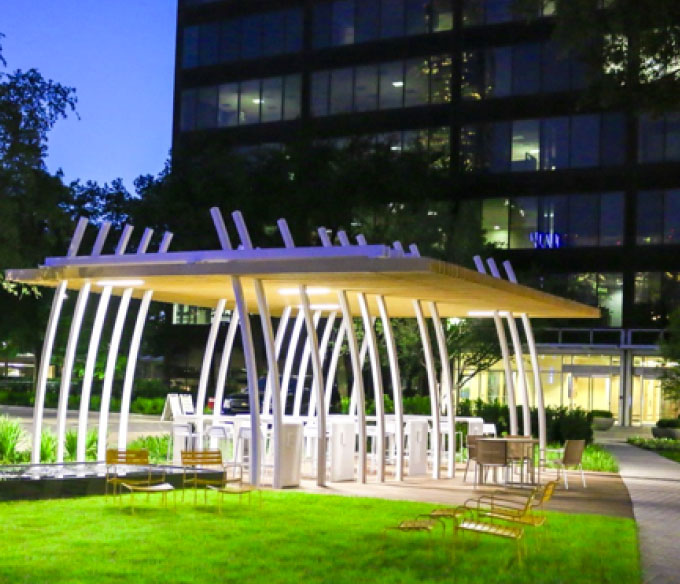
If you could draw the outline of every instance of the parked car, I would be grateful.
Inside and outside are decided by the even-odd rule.
[[[225,395],[222,407],[222,413],[225,415],[234,415],[238,414],[249,413],[250,409],[250,405],[247,385],[245,385],[237,391]],[[293,413],[294,401],[298,380],[297,376],[291,376],[288,386],[287,392],[286,409],[285,413],[289,415]],[[301,412],[306,412],[309,402],[309,398],[311,391],[311,376],[305,379],[302,395],[301,406]],[[258,387],[260,410],[262,407],[266,386],[266,376],[258,378]],[[283,381],[281,376],[280,385]]]

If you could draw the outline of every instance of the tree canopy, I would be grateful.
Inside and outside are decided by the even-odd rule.
[[[532,18],[549,4],[554,6],[555,29],[554,36],[566,50],[573,50],[589,65],[591,85],[590,96],[595,98],[601,105],[626,108],[636,111],[656,112],[673,110],[680,108],[680,3],[676,0],[515,0],[516,7]]]

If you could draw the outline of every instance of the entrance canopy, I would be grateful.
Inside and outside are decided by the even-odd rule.
[[[314,309],[327,310],[337,309],[338,290],[348,291],[352,315],[360,315],[355,292],[367,294],[371,315],[378,316],[375,295],[383,295],[391,317],[413,317],[413,299],[437,303],[441,317],[490,316],[492,311],[527,314],[530,318],[598,318],[598,309],[448,263],[395,250],[383,245],[358,245],[353,247],[272,249],[154,253],[117,256],[113,255],[46,258],[44,266],[37,269],[8,270],[7,279],[36,285],[54,287],[66,280],[68,289],[79,290],[87,282],[95,293],[107,286],[114,286],[114,293],[133,287],[133,297],[142,297],[145,291],[153,290],[154,300],[213,308],[219,299],[234,301],[231,277],[240,276],[247,306],[256,312],[255,280],[262,283],[272,315],[280,315],[285,307],[299,305],[298,286],[305,285]]]

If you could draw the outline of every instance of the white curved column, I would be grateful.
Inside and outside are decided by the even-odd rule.
[[[518,426],[513,374],[506,333],[503,321],[498,311],[493,311],[493,318],[500,346],[504,368],[506,389],[506,396],[509,413],[509,417],[510,435],[518,435]]]
[[[291,306],[286,306],[283,311],[279,320],[276,334],[274,342],[274,347],[277,363],[280,356],[283,342],[288,325],[292,308]],[[269,413],[271,408],[272,395],[272,386],[270,378],[271,370],[268,375],[265,390],[262,409],[263,413]],[[285,414],[285,400],[281,400],[281,408],[283,413]],[[280,392],[283,396],[285,386],[280,383]]]
[[[332,353],[329,361],[328,370],[326,378],[325,399],[325,409],[327,416],[329,413],[332,397],[333,384],[336,374],[340,355],[345,337],[345,325],[343,320],[338,328]]]
[[[360,352],[357,339],[347,293],[345,290],[340,290],[337,295],[344,326],[346,332],[352,370],[354,379],[351,399],[357,405],[353,408],[350,401],[349,415],[356,416],[356,422],[359,448],[358,455],[358,479],[360,483],[366,483],[366,431],[365,408],[365,399]],[[331,248],[332,244],[325,228],[319,228],[318,232],[323,246]]]
[[[231,314],[231,318],[225,339],[219,366],[215,390],[215,404],[213,412],[213,424],[219,423],[224,397],[224,390],[234,342],[239,323],[238,310],[233,310]],[[211,436],[210,448],[217,448],[217,438]]]
[[[204,432],[204,419],[203,414],[205,406],[207,386],[212,366],[215,345],[226,303],[226,299],[219,299],[215,308],[204,352],[198,387],[196,405],[197,420],[198,446],[199,450],[203,448]]]
[[[547,445],[547,434],[545,408],[543,389],[537,350],[530,320],[526,313],[522,313],[521,316],[526,339],[532,365],[536,403],[538,416],[539,434],[539,449],[541,454],[541,458],[544,458]],[[504,261],[503,265],[510,282],[517,283],[517,279],[513,269],[509,261]]]
[[[331,334],[332,334],[334,323],[337,316],[337,312],[330,312],[327,317],[319,348],[320,354],[320,360],[323,367],[325,361]],[[328,414],[329,398],[328,392],[329,378],[332,387],[332,377],[328,376],[326,379],[326,384],[324,392],[324,406],[323,410],[326,416]],[[304,386],[304,378],[298,378],[296,390],[296,402],[299,393],[301,399]],[[316,407],[316,397],[313,393],[310,397],[308,412],[309,416]]]
[[[448,411],[448,423],[449,444],[447,464],[447,469],[449,478],[455,477],[455,459],[456,449],[455,426],[455,419],[456,413],[454,404],[452,383],[451,376],[451,369],[449,365],[449,357],[445,334],[436,303],[430,301],[429,305],[430,313],[434,328],[436,337],[441,365],[441,394],[444,395],[449,406]]]
[[[371,365],[371,369],[374,388],[374,396],[376,419],[376,444],[377,468],[377,478],[378,482],[384,482],[385,478],[385,428],[384,405],[384,395],[381,370],[376,336],[373,326],[373,321],[370,314],[365,294],[361,293],[357,293],[357,297],[364,324],[365,339],[367,339]]]
[[[316,332],[316,325],[313,320],[308,293],[306,285],[299,285],[299,294],[307,332],[308,343],[310,347],[314,383],[313,384],[313,393],[316,397],[317,411],[317,486],[324,486],[326,482],[326,417],[323,405],[323,397],[324,385],[319,343]],[[294,248],[294,243],[287,224],[285,220],[279,219],[277,223],[286,248]],[[298,415],[297,411],[294,415]]]
[[[296,316],[293,326],[289,342],[287,346],[281,385],[281,395],[282,411],[286,411],[288,396],[287,388],[289,387],[294,359],[298,351],[300,339],[301,331],[304,324],[304,314],[300,309]]]
[[[51,358],[59,319],[66,296],[67,281],[63,280],[56,287],[46,329],[36,381],[36,395],[33,416],[33,428],[31,461],[34,465],[40,463],[40,456],[42,432],[42,425],[44,413],[44,403]],[[68,249],[67,257],[72,257],[77,254],[88,220],[81,217],[77,224]]]
[[[85,282],[79,290],[69,332],[63,364],[57,412],[57,438],[56,463],[62,463],[64,459],[66,424],[66,420],[68,408],[68,400],[73,367],[79,335],[82,325],[83,318],[91,286],[91,282]]]
[[[358,392],[357,379],[355,378],[353,382],[350,398],[350,404],[349,411],[350,415],[356,415],[358,408]],[[363,371],[368,351],[368,339],[364,337],[358,354],[360,371]],[[376,319],[372,318],[372,323],[374,323]],[[362,378],[362,384],[363,382],[363,376]]]
[[[509,347],[502,318],[499,311],[493,311],[493,317],[499,343],[504,366],[507,402],[509,411],[509,423],[511,435],[518,435],[518,429],[514,377],[511,363]],[[477,255],[473,258],[476,267],[479,273],[486,274],[486,268],[481,257]],[[496,277],[501,277],[496,269]],[[495,263],[493,265],[495,269]]]
[[[238,321],[240,325],[248,386],[251,431],[249,477],[250,483],[258,486],[260,477],[261,455],[259,400],[258,382],[255,353],[249,317],[241,280],[239,276],[231,276],[233,293],[236,301],[236,307],[239,317]],[[214,206],[210,211],[222,249],[228,250],[232,248],[220,209]]]
[[[435,479],[440,479],[440,471],[441,451],[440,442],[441,438],[440,421],[439,394],[438,396],[437,383],[432,347],[420,300],[414,300],[413,304],[418,324],[424,353],[429,390],[431,402],[431,413],[433,421],[431,446],[433,465],[432,477]]]
[[[87,425],[89,413],[89,404],[91,396],[91,391],[102,332],[112,292],[112,286],[104,286],[101,292],[90,338],[83,377],[78,423],[77,446],[77,452],[76,461],[85,463],[86,457],[87,433]],[[125,225],[120,236],[114,255],[122,255],[126,248],[133,230],[133,226]]]
[[[395,432],[396,454],[396,463],[395,476],[398,481],[403,480],[404,440],[403,399],[402,395],[400,374],[396,344],[392,324],[387,309],[384,297],[379,294],[376,298],[384,333],[392,386],[393,400],[395,411]]]
[[[109,409],[117,359],[124,325],[126,319],[133,288],[126,288],[121,295],[111,337],[102,387],[98,433],[97,460],[104,461],[106,457]],[[147,228],[144,232],[137,249],[137,254],[146,253],[153,231]]]
[[[148,312],[153,295],[153,290],[147,290],[143,294],[140,304],[130,345],[123,386],[119,421],[118,446],[120,450],[125,449],[127,445],[127,435],[129,418],[129,414],[136,368],[141,341],[147,318]],[[172,233],[166,232],[164,235],[158,251],[161,254],[167,252],[172,239]]]
[[[304,380],[307,374],[309,368],[309,364],[312,353],[312,341],[308,333],[307,334],[298,370],[298,376],[296,384],[296,389],[293,408],[293,416],[298,418],[301,414],[301,392],[297,392],[297,386],[300,382],[300,379]],[[312,321],[315,333],[320,321],[321,315],[321,311],[315,311],[313,314]],[[303,316],[303,323],[305,317],[304,313],[301,309],[301,313]]]

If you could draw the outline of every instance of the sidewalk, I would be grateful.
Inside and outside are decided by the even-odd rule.
[[[627,444],[611,442],[603,445],[619,460],[620,474],[629,492],[633,505],[634,515],[638,525],[643,579],[645,584],[666,584],[680,581],[680,554],[678,554],[678,537],[680,533],[680,465],[656,454]]]

